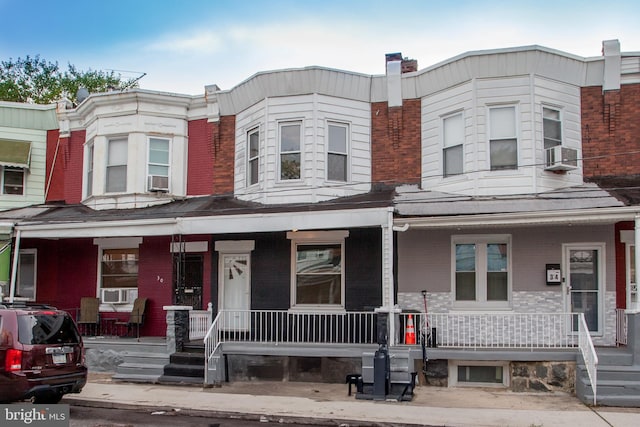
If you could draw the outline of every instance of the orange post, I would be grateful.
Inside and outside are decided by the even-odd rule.
[[[408,316],[405,335],[405,344],[416,344],[416,338],[414,325],[413,318],[412,314],[409,314]]]

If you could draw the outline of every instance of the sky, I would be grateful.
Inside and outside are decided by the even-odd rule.
[[[139,85],[144,89],[192,95],[203,95],[205,85],[216,84],[222,89],[230,89],[259,72],[278,69],[321,66],[370,75],[384,74],[385,54],[399,52],[405,57],[417,60],[420,70],[469,51],[539,45],[584,57],[601,56],[602,40],[619,39],[623,52],[640,52],[640,0],[471,1],[427,0],[174,0],[0,0],[0,61],[39,55],[41,59],[58,63],[64,70],[70,63],[80,70],[115,71],[124,78],[140,78]]]

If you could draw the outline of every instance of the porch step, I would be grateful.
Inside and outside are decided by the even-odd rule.
[[[169,364],[165,366],[159,381],[163,383],[196,383],[203,384],[204,380],[205,362],[204,347],[197,346],[185,345],[183,348],[184,351],[175,353],[170,356]]]
[[[626,348],[609,348],[603,349],[599,348],[597,351],[599,362],[597,369],[597,382],[596,392],[597,396],[596,405],[607,406],[640,407],[640,366],[633,364],[633,355]],[[576,394],[579,399],[586,404],[593,405],[593,392],[586,368],[583,363],[579,363],[576,368]]]
[[[181,385],[194,385],[203,386],[204,382],[203,377],[189,377],[179,376],[163,375],[158,379],[158,383],[162,384]]]

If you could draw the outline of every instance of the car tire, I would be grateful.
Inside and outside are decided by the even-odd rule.
[[[33,404],[55,404],[59,403],[63,396],[63,393],[55,392],[49,392],[45,393],[41,393],[34,396],[32,400]]]

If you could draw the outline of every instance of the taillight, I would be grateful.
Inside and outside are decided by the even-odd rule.
[[[5,369],[7,372],[18,371],[22,370],[22,350],[14,349],[8,349],[6,353],[5,364]]]

